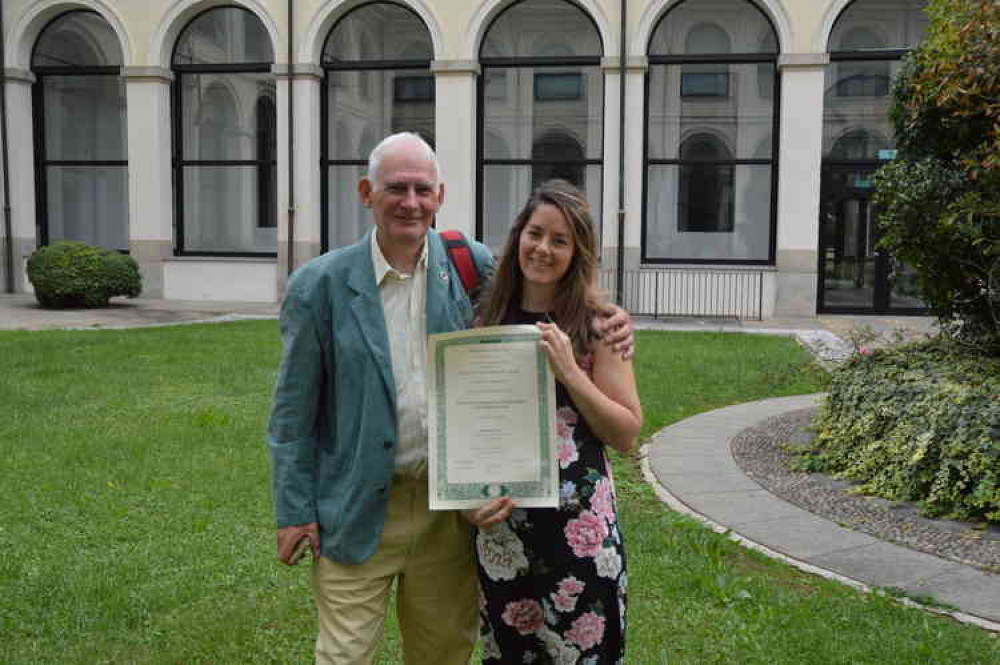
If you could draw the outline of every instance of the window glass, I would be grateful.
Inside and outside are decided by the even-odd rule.
[[[32,67],[37,79],[34,85],[35,158],[40,176],[36,182],[41,241],[47,243],[63,240],[76,240],[113,250],[129,251],[128,212],[126,96],[121,76],[122,54],[117,34],[100,14],[87,10],[74,10],[56,17],[40,33],[33,52]]]
[[[667,12],[654,30],[649,47],[649,55],[702,55],[728,53],[777,53],[777,40],[761,42],[760,35],[768,32],[773,33],[773,28],[764,14],[748,0],[686,0]]]
[[[388,2],[364,4],[343,16],[332,29],[324,47],[323,64],[325,68],[324,113],[325,138],[322,157],[325,173],[322,183],[325,204],[323,226],[324,249],[343,246],[358,241],[371,227],[371,214],[359,203],[357,184],[367,171],[367,159],[372,149],[387,135],[404,131],[417,133],[434,147],[436,85],[429,65],[434,52],[430,36],[420,17],[410,9]]]
[[[32,56],[32,67],[79,67],[122,66],[123,60],[119,39],[105,19],[94,11],[72,11],[61,16],[49,23],[39,36]]]
[[[563,0],[531,0],[514,5],[501,13],[489,28],[482,46],[482,55],[492,57],[519,58],[573,56],[601,56],[603,51],[599,34],[593,22],[583,11]]]
[[[122,78],[112,75],[45,75],[43,83],[45,158],[52,160],[86,160],[103,161],[127,159],[126,126],[124,110],[125,97]]]
[[[350,63],[370,63],[374,61],[399,60],[429,60],[433,58],[433,48],[428,31],[418,16],[412,10],[390,3],[380,2],[363,6],[345,15],[335,26],[326,42],[323,54],[323,64]]]
[[[48,242],[60,240],[74,240],[100,247],[121,251],[129,251],[127,166],[80,165],[64,166],[49,165],[45,169],[45,205]]]
[[[829,38],[829,50],[833,52],[846,51],[873,51],[889,49],[909,49],[915,47],[922,39],[929,20],[923,10],[927,4],[925,0],[856,0],[839,15]]]
[[[182,32],[174,53],[176,78],[173,89],[180,133],[175,139],[177,206],[182,215],[178,249],[181,253],[238,254],[275,254],[277,247],[276,159],[277,155],[276,84],[271,69],[273,58],[269,36],[259,18],[250,11],[232,7],[214,8],[195,17]]]
[[[217,65],[273,62],[274,58],[270,37],[259,18],[250,11],[234,7],[223,7],[209,10],[196,17],[185,27],[176,44],[173,60],[174,65]]]
[[[772,192],[776,168],[773,150],[776,106],[775,89],[778,40],[770,21],[755,4],[746,0],[685,0],[666,12],[651,35],[647,96],[646,155],[646,196],[643,259],[652,262],[714,261],[731,262],[765,262],[770,260],[774,236]]]

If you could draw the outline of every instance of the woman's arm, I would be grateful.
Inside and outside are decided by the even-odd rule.
[[[593,379],[575,361],[571,339],[554,324],[538,323],[543,335],[541,343],[546,351],[556,377],[567,389],[576,405],[596,436],[622,452],[627,452],[633,447],[642,426],[642,413],[630,360],[625,360],[608,346],[600,343],[594,345]]]

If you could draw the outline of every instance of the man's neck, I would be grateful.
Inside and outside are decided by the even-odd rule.
[[[376,240],[384,258],[391,267],[404,274],[411,274],[415,272],[418,263],[426,240],[426,236],[418,242],[405,244],[385,242],[381,234],[376,230]]]

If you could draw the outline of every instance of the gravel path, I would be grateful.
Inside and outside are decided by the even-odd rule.
[[[803,409],[772,418],[755,427],[746,429],[731,441],[731,452],[737,464],[749,477],[774,494],[804,509],[846,526],[879,538],[947,559],[971,565],[989,572],[1000,573],[1000,526],[977,528],[972,523],[924,518],[915,506],[852,493],[853,483],[817,473],[813,474],[790,470],[789,455],[784,449],[786,442],[798,445],[810,442],[813,435],[808,428],[816,409]]]

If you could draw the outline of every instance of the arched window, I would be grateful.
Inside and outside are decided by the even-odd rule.
[[[105,19],[94,11],[80,10],[59,15],[43,29],[36,43],[32,57],[32,70],[36,77],[34,89],[37,207],[40,230],[39,242],[44,245],[60,240],[73,240],[120,251],[129,250],[128,211],[126,103],[121,71],[123,59],[118,38]]]
[[[768,263],[774,261],[777,109],[777,35],[765,14],[751,0],[681,0],[662,16],[650,36],[646,104],[645,202],[642,255],[643,262]]]
[[[827,69],[824,115],[824,158],[844,160],[833,152],[838,139],[861,128],[870,135],[892,136],[888,115],[891,81],[898,70],[900,58],[921,40],[928,21],[923,11],[925,0],[856,0],[841,13],[832,29],[829,41],[831,64]],[[867,154],[863,159],[878,159],[878,154]]]
[[[365,214],[357,194],[357,183],[366,174],[368,154],[387,135],[402,131],[416,132],[434,146],[435,84],[430,70],[433,48],[428,30],[418,15],[408,8],[388,2],[373,2],[349,11],[335,24],[327,38],[322,57],[325,79],[321,113],[323,137],[321,151],[324,174],[322,185],[324,218],[322,229],[322,249],[348,245],[358,240],[370,227],[370,215]]]
[[[191,20],[180,34],[173,53],[174,87],[174,153],[177,232],[176,253],[194,255],[275,255],[277,250],[275,177],[276,161],[275,77],[270,69],[274,59],[270,38],[256,14],[238,7],[219,7],[205,11]]]
[[[603,158],[603,76],[599,65],[603,49],[596,25],[579,7],[565,0],[522,0],[504,9],[487,28],[479,55],[483,73],[479,81],[479,171],[477,236],[496,252],[500,252],[512,220],[536,184],[554,177],[564,178],[584,190],[598,224],[600,219]],[[504,191],[505,196],[496,196],[494,190]]]

